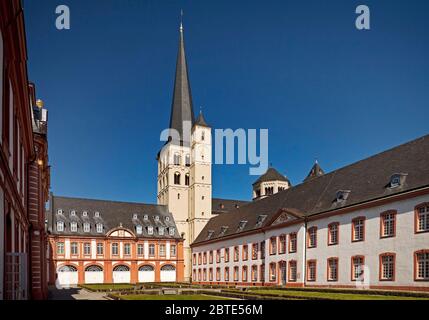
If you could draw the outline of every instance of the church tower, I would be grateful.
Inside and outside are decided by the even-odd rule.
[[[158,154],[158,189],[157,200],[158,204],[167,205],[175,220],[179,233],[184,237],[184,258],[185,272],[184,276],[186,281],[190,280],[191,274],[191,250],[190,245],[211,217],[212,188],[211,184],[211,130],[205,121],[202,112],[195,121],[185,52],[183,27],[181,22],[179,32],[179,46],[176,65],[176,69],[168,138],[167,142]]]

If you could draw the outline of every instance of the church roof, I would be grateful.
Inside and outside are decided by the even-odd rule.
[[[245,205],[226,214],[219,215],[211,219],[193,243],[194,245],[221,238],[238,236],[242,233],[262,229],[271,225],[282,211],[292,212],[296,219],[302,219],[307,216],[313,216],[392,196],[402,194],[411,191],[429,187],[429,135],[422,137],[334,171],[320,176],[316,179],[312,179],[263,199]],[[399,173],[406,174],[406,178],[403,184],[393,188],[388,186],[392,176]],[[351,191],[346,200],[336,201],[337,192],[341,190]],[[242,221],[246,221],[244,228],[238,228]],[[210,240],[207,238],[210,233]]]
[[[251,202],[248,201],[228,199],[212,198],[212,212],[213,214],[217,214],[226,213],[245,205]]]
[[[254,185],[258,184],[262,182],[273,181],[284,181],[289,182],[289,180],[285,176],[278,172],[275,168],[271,167],[266,171],[266,173],[260,176],[253,184]]]
[[[316,161],[309,173],[307,177],[306,177],[304,181],[307,181],[320,176],[324,175],[324,171],[323,170],[320,166],[317,161]]]
[[[179,45],[177,57],[175,78],[173,96],[170,120],[170,129],[175,129],[180,135],[182,142],[184,138],[183,123],[185,121],[189,121],[192,128],[194,121],[194,116],[192,98],[185,52],[183,29],[181,25],[179,35]]]
[[[54,234],[81,236],[91,235],[92,236],[105,236],[110,230],[121,227],[131,230],[137,237],[158,238],[181,238],[177,230],[173,216],[168,210],[167,206],[150,204],[102,200],[88,199],[57,196],[52,195],[50,201],[50,207],[47,212],[48,224],[48,231]],[[56,232],[56,221],[62,221],[66,224],[64,232]],[[69,223],[73,221],[78,223],[77,232],[71,232]],[[90,232],[84,232],[83,225],[86,221],[90,223]],[[97,223],[103,224],[103,233],[97,233],[96,228]],[[142,235],[136,235],[136,225],[142,225]],[[169,236],[169,230],[165,228],[175,228],[174,236]],[[164,231],[164,235],[158,235],[159,227],[164,227]],[[153,226],[153,235],[149,235],[147,227]],[[98,218],[94,213],[99,212]],[[62,209],[62,214],[57,212]],[[146,214],[148,219],[143,219]],[[74,210],[74,215],[71,214]]]
[[[208,127],[209,127],[209,126],[206,121],[202,112],[201,110],[200,113],[198,117],[195,122],[195,125],[203,126]]]

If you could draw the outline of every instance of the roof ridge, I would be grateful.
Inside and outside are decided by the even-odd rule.
[[[103,202],[107,202],[120,203],[129,204],[144,205],[162,207],[166,207],[166,205],[162,205],[158,204],[147,203],[132,201],[124,201],[105,199],[97,199],[93,198],[77,197],[66,196],[60,195],[60,196],[53,194],[53,197],[56,198],[60,198],[74,200],[94,201]]]

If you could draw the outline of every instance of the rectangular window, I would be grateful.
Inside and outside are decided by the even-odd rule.
[[[137,255],[142,256],[144,255],[144,245],[142,244],[138,244],[137,247]]]
[[[307,281],[311,281],[312,282],[316,281],[316,260],[309,260],[307,263]]]
[[[171,257],[175,257],[177,253],[176,245],[170,245],[170,255]]]
[[[352,257],[352,280],[355,281],[357,280],[362,281],[364,280],[364,257],[362,256],[354,256],[356,257]]]
[[[78,243],[76,242],[72,242],[71,245],[71,254],[74,255],[78,255]]]
[[[428,232],[429,230],[429,204],[425,204],[418,206],[416,209],[416,232]]]
[[[395,271],[395,256],[396,255],[387,253],[385,254],[380,255],[380,280],[387,281],[394,281]]]
[[[64,243],[62,242],[58,242],[57,245],[57,254],[59,255],[63,255],[64,253]]]
[[[240,247],[236,246],[234,248],[234,261],[238,261],[239,259],[239,248]]]
[[[125,243],[124,246],[124,255],[131,255],[131,245],[129,243]]]
[[[328,266],[328,271],[327,269],[328,277],[327,281],[338,281],[338,258],[329,258],[327,262]]]
[[[317,227],[312,227],[308,229],[308,248],[313,248],[317,247]]]
[[[211,268],[209,268],[209,281],[213,281],[213,269]]]
[[[429,281],[429,250],[423,250],[425,251],[417,252],[416,255],[416,280],[425,281]]]
[[[297,262],[293,260],[289,261],[289,281],[292,282],[296,282],[297,280]]]
[[[380,237],[384,238],[385,237],[393,237],[395,236],[396,222],[396,212],[392,211],[390,211],[381,214],[380,219],[381,226],[380,231]]]
[[[352,220],[352,240],[353,242],[364,241],[365,231],[365,219],[364,217],[360,217]]]
[[[259,277],[261,282],[265,282],[265,266],[266,265],[262,264],[260,266],[260,273]]]
[[[225,272],[224,276],[225,282],[228,282],[229,280],[229,267],[225,267]]]
[[[286,253],[286,235],[280,235],[279,240],[279,254],[282,254]]]
[[[211,251],[213,250],[209,251],[209,263],[212,264],[213,264],[213,251]]]
[[[297,252],[297,234],[295,233],[291,233],[289,236],[289,253],[293,253]]]
[[[270,255],[275,255],[277,252],[277,237],[271,237],[270,240]]]
[[[254,260],[258,259],[258,243],[254,243],[256,244],[252,244],[252,259]]]
[[[202,263],[202,254],[200,253],[198,253],[198,265],[201,265]]]
[[[339,239],[338,235],[339,231],[339,223],[330,223],[328,227],[328,245],[336,245],[339,243]]]
[[[247,282],[248,280],[248,270],[247,266],[243,266],[242,269],[242,282]]]
[[[207,254],[205,251],[203,254],[203,264],[207,264]]]
[[[258,280],[258,267],[255,265],[253,265],[251,271],[252,269],[251,274],[251,276],[252,282],[257,282]]]
[[[198,269],[198,281],[201,281],[201,269]]]
[[[193,265],[196,265],[196,255],[194,252],[193,257]]]
[[[248,245],[243,245],[242,250],[242,259],[243,261],[247,261],[248,259]]]
[[[272,262],[274,263],[270,263],[269,272],[269,276],[270,282],[275,282],[276,280],[276,275],[277,271],[276,267],[276,263]]]
[[[104,247],[103,243],[97,243],[97,255],[103,255],[104,253]]]
[[[207,270],[205,267],[203,270],[203,281],[207,281]]]
[[[221,270],[218,266],[218,268],[216,268],[216,281],[221,281]]]
[[[229,262],[229,248],[225,248],[224,251],[224,260],[225,262]]]
[[[216,262],[219,263],[220,263],[221,259],[221,251],[219,248],[216,252]]]
[[[149,256],[151,257],[155,257],[155,244],[149,244]]]
[[[164,257],[165,257],[166,253],[166,248],[165,244],[160,244],[159,247],[159,256]]]
[[[91,244],[89,243],[84,243],[84,255],[90,255],[91,253]]]
[[[112,243],[111,250],[112,248],[112,255],[119,255],[119,251],[118,247],[119,249],[118,243]]]
[[[234,281],[237,282],[239,281],[239,268],[240,267],[236,266],[234,268]]]

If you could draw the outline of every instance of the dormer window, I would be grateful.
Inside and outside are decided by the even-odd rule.
[[[83,211],[82,215],[83,217],[87,217],[88,216],[88,212],[87,211]]]
[[[70,214],[72,216],[76,216],[76,211],[74,210],[72,210]]]
[[[159,227],[158,230],[158,234],[161,236],[165,235],[164,234],[164,227]]]
[[[159,217],[157,214],[154,218],[156,222],[159,222]]]
[[[166,216],[165,218],[165,222],[169,222],[170,221],[170,217]]]
[[[63,232],[64,230],[64,222],[62,221],[58,221],[57,224],[57,231],[59,232]]]
[[[77,222],[71,222],[70,227],[71,232],[77,232]]]
[[[84,223],[84,232],[90,232],[90,223]]]
[[[342,202],[347,200],[351,191],[349,190],[339,190],[336,195],[336,202]]]
[[[141,225],[137,225],[136,228],[136,233],[139,235],[141,235],[143,231],[143,230]]]
[[[133,219],[136,219],[134,220],[138,219],[138,215],[136,213],[134,214],[133,215]]]
[[[63,214],[63,210],[62,209],[58,209],[57,212],[57,214]]]
[[[153,226],[148,226],[148,235],[153,235]]]
[[[94,216],[98,218],[99,216],[100,218],[100,213],[99,212],[95,212]]]
[[[242,231],[246,225],[248,221],[244,220],[240,221],[237,231],[238,232]]]
[[[393,174],[390,179],[390,181],[388,187],[391,188],[395,188],[400,186],[404,184],[407,176],[407,174],[403,173],[396,173],[398,174]]]
[[[173,227],[169,228],[169,234],[170,236],[174,236],[175,234],[175,229],[176,228]]]
[[[143,218],[144,221],[148,221],[148,216],[146,213]]]
[[[221,236],[223,236],[226,232],[228,230],[228,226],[222,226],[221,229]]]
[[[99,222],[96,226],[96,229],[97,233],[102,233],[103,231],[103,225],[100,223]]]
[[[212,235],[213,237],[214,231],[215,230],[209,230],[207,235],[206,240],[207,240],[211,239]]]
[[[257,219],[257,221],[256,226],[259,227],[261,226],[265,219],[266,219],[267,215],[259,215]]]

